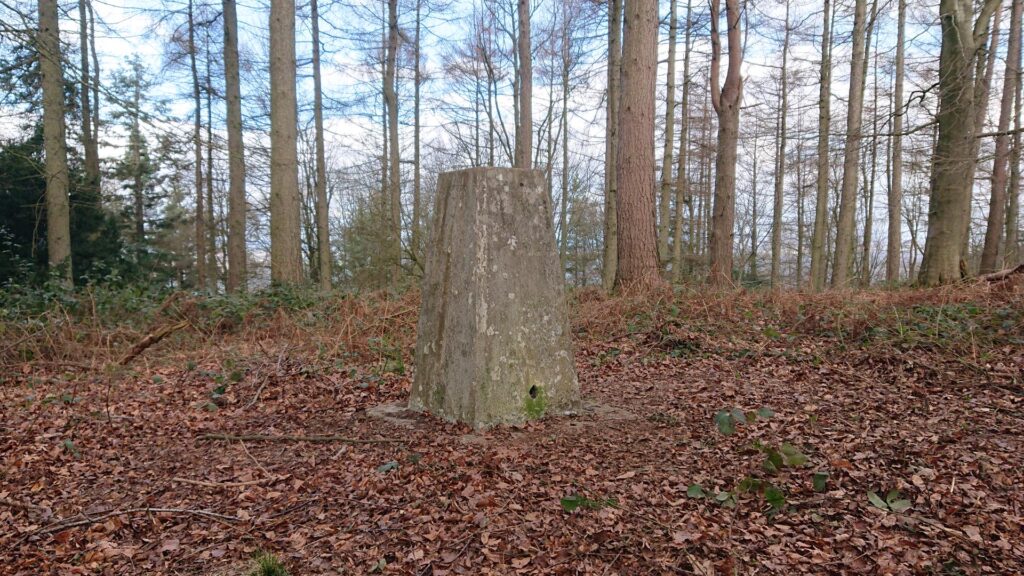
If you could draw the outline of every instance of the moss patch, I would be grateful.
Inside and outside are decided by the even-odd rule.
[[[529,390],[524,401],[524,410],[528,419],[539,419],[544,415],[547,403],[543,387],[533,385]]]

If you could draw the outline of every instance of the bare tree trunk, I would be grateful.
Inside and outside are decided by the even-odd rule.
[[[37,38],[37,45],[43,95],[43,126],[45,162],[48,267],[52,276],[59,279],[69,287],[72,282],[72,271],[70,229],[69,186],[64,111],[64,88],[59,41],[59,26],[57,0],[39,0],[38,5],[39,31]]]
[[[684,43],[683,85],[681,99],[681,117],[678,154],[677,159],[676,192],[675,197],[672,265],[673,281],[678,283],[682,280],[683,268],[682,262],[683,210],[684,205],[688,206],[690,211],[690,233],[688,242],[692,250],[693,242],[693,231],[692,220],[693,200],[689,185],[687,173],[689,129],[689,86],[692,20],[692,0],[687,0],[687,10]]]
[[[332,260],[329,233],[329,206],[327,194],[326,169],[324,138],[322,93],[320,60],[319,15],[317,0],[311,0],[312,51],[314,105],[315,155],[316,234],[318,258],[318,276],[321,291],[328,292],[332,286]]]
[[[657,234],[654,218],[655,190],[654,125],[657,55],[658,9],[657,0],[631,0],[626,4],[621,81],[622,94],[618,132],[619,140],[616,171],[620,186],[617,196],[618,233],[618,264],[615,285],[617,289],[648,288],[661,283],[657,252]]]
[[[132,170],[132,185],[134,232],[134,240],[136,244],[137,256],[142,253],[142,245],[145,240],[145,193],[141,171],[141,147],[142,143],[140,121],[141,91],[141,78],[138,70],[134,70],[135,74],[132,99],[131,118],[131,131],[129,137],[129,149],[131,154]]]
[[[271,0],[270,29],[271,131],[271,280],[280,284],[294,284],[302,282],[302,267],[300,237],[300,200],[298,186],[297,124],[295,34],[295,0]]]
[[[422,82],[421,59],[421,29],[422,25],[421,16],[422,0],[416,0],[414,47],[414,75],[413,79],[414,87],[414,121],[413,144],[413,181],[412,218],[410,234],[410,252],[414,262],[419,262],[420,256],[421,194],[421,86]],[[479,112],[477,122],[477,142],[476,163],[480,165],[479,138]]]
[[[518,0],[518,32],[517,47],[519,62],[518,70],[519,106],[519,111],[516,135],[515,158],[515,167],[530,169],[533,149],[532,90],[532,64],[531,43],[530,0]]]
[[[974,124],[975,134],[981,134],[985,125],[998,49],[1002,13],[1000,0],[992,19],[992,24],[987,43],[983,44],[982,50],[976,60],[974,95]],[[973,160],[970,166],[970,174],[968,180],[970,188],[968,203],[969,209],[963,214],[963,239],[960,258],[961,275],[968,273],[971,243],[973,204],[973,191],[977,169],[980,163],[981,138],[973,138],[971,156]],[[982,52],[986,57],[981,57]]]
[[[384,86],[384,92],[387,111],[389,150],[389,211],[390,215],[389,232],[392,285],[397,285],[401,272],[401,185],[397,85],[397,54],[400,31],[398,26],[397,7],[397,0],[388,0],[388,37]]]
[[[739,117],[742,89],[741,71],[742,57],[739,0],[726,0],[726,12],[729,64],[725,82],[719,91],[719,74],[721,46],[719,31],[720,0],[711,0],[711,31],[712,49],[711,72],[711,94],[713,106],[719,118],[718,143],[714,192],[714,202],[709,250],[710,264],[709,283],[715,286],[732,286],[732,270],[735,211],[735,184]]]
[[[194,0],[189,0],[188,7],[188,49],[193,88],[194,120],[193,129],[195,204],[195,241],[196,263],[196,287],[201,290],[207,289],[206,244],[205,211],[205,202],[203,184],[203,155],[201,134],[202,124],[202,114],[201,95],[197,63],[197,49],[195,41],[195,25]]]
[[[750,242],[751,251],[750,256],[750,264],[749,275],[751,280],[756,284],[759,280],[758,263],[758,191],[757,187],[758,181],[758,154],[752,154],[752,161],[751,186],[751,219]],[[758,140],[759,132],[756,128],[753,132],[752,143],[752,149],[758,150]],[[744,267],[740,266],[741,271]]]
[[[874,38],[875,45],[873,73],[872,132],[870,152],[865,151],[865,157],[870,153],[869,172],[865,168],[865,218],[861,250],[861,261],[858,279],[860,287],[869,288],[871,281],[871,243],[873,232],[875,185],[877,170],[878,142],[878,123],[879,119],[878,106],[878,56],[877,37],[873,36],[878,10],[878,0],[873,0],[866,36],[867,40],[865,47],[865,66],[869,59],[872,39]],[[866,74],[863,81],[866,86]]]
[[[895,68],[895,85],[893,97],[894,111],[892,129],[892,166],[891,179],[888,197],[888,221],[886,267],[886,283],[893,287],[899,280],[899,273],[902,256],[901,212],[902,204],[902,136],[905,108],[903,92],[904,86],[906,8],[907,4],[906,0],[898,0],[898,14]]]
[[[803,152],[803,142],[799,141],[796,148],[797,205],[797,249],[795,271],[795,285],[798,290],[803,287],[803,274],[805,255],[805,190]],[[802,132],[802,122],[797,128],[797,132]]]
[[[668,246],[671,224],[670,217],[671,213],[672,163],[672,156],[674,141],[676,49],[678,23],[677,10],[678,0],[670,0],[669,31],[669,41],[667,63],[666,88],[666,103],[663,153],[661,171],[661,184],[659,206],[658,235],[658,252],[660,263],[663,269],[668,264],[670,255]]]
[[[855,5],[849,90],[842,184],[840,194],[839,212],[831,287],[838,288],[846,287],[853,257],[854,230],[860,154],[859,148],[861,139],[865,66],[865,28],[867,4],[866,0],[856,0]]]
[[[227,247],[228,259],[228,273],[225,287],[230,294],[246,290],[246,207],[244,142],[241,108],[236,0],[223,0],[224,30],[224,44],[225,94],[229,162],[228,233]]]
[[[206,113],[207,117],[206,128],[206,152],[207,176],[205,184],[207,217],[206,222],[206,228],[208,247],[206,263],[207,267],[207,279],[212,292],[216,292],[218,284],[218,269],[216,259],[216,243],[217,239],[216,222],[214,212],[213,149],[212,114],[212,91],[210,64],[212,57],[209,48],[209,28],[207,28],[205,39],[205,54],[206,58],[205,73]]]
[[[93,119],[92,104],[90,97],[91,93],[90,58],[89,41],[87,0],[78,0],[81,69],[80,74],[80,91],[82,126],[82,141],[85,157],[86,189],[95,196],[99,193],[101,178],[98,153],[98,146],[92,126]]]
[[[831,0],[823,0],[823,27],[821,45],[821,58],[819,78],[819,99],[818,103],[819,117],[818,127],[816,197],[814,225],[812,234],[810,284],[812,291],[821,291],[825,285],[827,261],[825,248],[827,232],[828,199],[829,139],[830,117],[831,53],[832,42],[831,37]]]
[[[926,243],[918,281],[924,285],[935,285],[957,281],[960,277],[960,256],[966,233],[963,223],[970,208],[970,177],[974,160],[971,154],[975,135],[974,60],[987,35],[989,20],[999,4],[998,0],[986,0],[977,19],[973,18],[973,2],[969,0],[940,0],[942,36],[939,70],[940,107],[938,115],[938,136],[934,152]]]
[[[562,159],[561,191],[560,206],[560,258],[563,274],[565,269],[568,237],[569,181],[570,174],[568,145],[569,143],[568,100],[570,88],[570,69],[571,65],[570,36],[567,10],[568,6],[563,2],[561,9],[562,38],[561,53],[562,64],[561,77],[561,106],[561,133],[562,141],[561,145]]]
[[[617,228],[617,168],[620,88],[622,61],[622,36],[623,0],[609,0],[609,7],[606,130],[604,217],[602,284],[606,291],[612,290],[617,273]]]
[[[1006,265],[1011,266],[1016,266],[1020,260],[1019,227],[1019,208],[1021,173],[1021,127],[1022,88],[1021,59],[1021,44],[1018,42],[1018,52],[1012,56],[1017,72],[1017,80],[1015,90],[1014,119],[1014,132],[1010,158],[1010,171],[1006,225]]]
[[[1007,55],[1001,98],[1000,114],[998,122],[995,153],[991,182],[991,191],[984,246],[981,257],[980,274],[996,272],[1000,266],[1000,246],[1005,226],[1007,199],[1008,168],[1010,153],[1010,136],[1008,132],[1013,111],[1013,103],[1019,71],[1014,57],[1020,51],[1021,39],[1021,12],[1024,0],[1012,0],[1010,31],[1008,40]]]
[[[780,84],[780,98],[778,128],[778,141],[775,170],[772,237],[771,284],[772,289],[777,290],[781,289],[781,249],[784,176],[786,167],[786,146],[788,103],[788,55],[790,35],[790,25],[789,20],[790,4],[787,0],[785,7],[785,27],[782,51],[782,60]]]

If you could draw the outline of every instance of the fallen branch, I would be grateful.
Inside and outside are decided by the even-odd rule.
[[[334,435],[316,435],[312,436],[296,435],[265,435],[249,434],[237,435],[221,433],[213,433],[200,436],[202,440],[237,441],[270,442],[295,442],[328,443],[338,442],[342,443],[357,444],[403,443],[407,441],[400,439],[363,439],[346,437]]]
[[[245,487],[260,484],[268,481],[272,478],[267,478],[249,481],[229,482],[215,482],[190,479],[178,477],[174,477],[171,481],[182,483],[192,484],[206,487],[217,488]]]
[[[62,521],[39,529],[37,533],[45,534],[60,531],[69,528],[96,523],[111,517],[143,512],[148,513],[161,513],[195,515],[206,517],[219,521],[232,523],[237,522],[237,518],[216,513],[205,510],[198,510],[175,508],[150,508],[134,508],[114,511],[97,516],[74,521]]]
[[[147,349],[159,342],[175,331],[182,329],[189,325],[189,320],[183,320],[175,324],[167,325],[160,329],[149,334],[135,345],[132,348],[119,362],[119,366],[125,366]]]
[[[1004,280],[1016,274],[1024,274],[1024,263],[1015,267],[979,276],[977,280],[981,281],[996,282]]]

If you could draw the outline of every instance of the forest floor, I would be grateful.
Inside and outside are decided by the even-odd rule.
[[[1024,289],[1019,280],[938,290],[794,295],[683,292],[663,299],[608,298],[591,291],[573,295],[572,314],[577,369],[587,407],[579,414],[482,432],[396,409],[407,397],[417,296],[344,298],[285,310],[271,306],[212,319],[209,309],[179,299],[148,315],[146,328],[93,330],[87,318],[6,337],[0,389],[0,574],[249,574],[256,551],[273,552],[293,574],[872,574],[1019,574],[1024,566]],[[109,368],[142,334],[182,319],[191,322],[122,368]],[[11,357],[30,343],[34,361]]]

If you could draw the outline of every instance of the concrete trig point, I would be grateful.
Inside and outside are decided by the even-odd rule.
[[[562,414],[575,411],[579,404],[579,387],[574,368],[564,292],[564,282],[555,245],[550,206],[542,171],[501,168],[476,168],[440,174],[426,260],[415,354],[416,370],[409,402],[410,409],[429,411],[448,420],[464,422],[479,428],[501,423],[519,423],[548,414]]]

